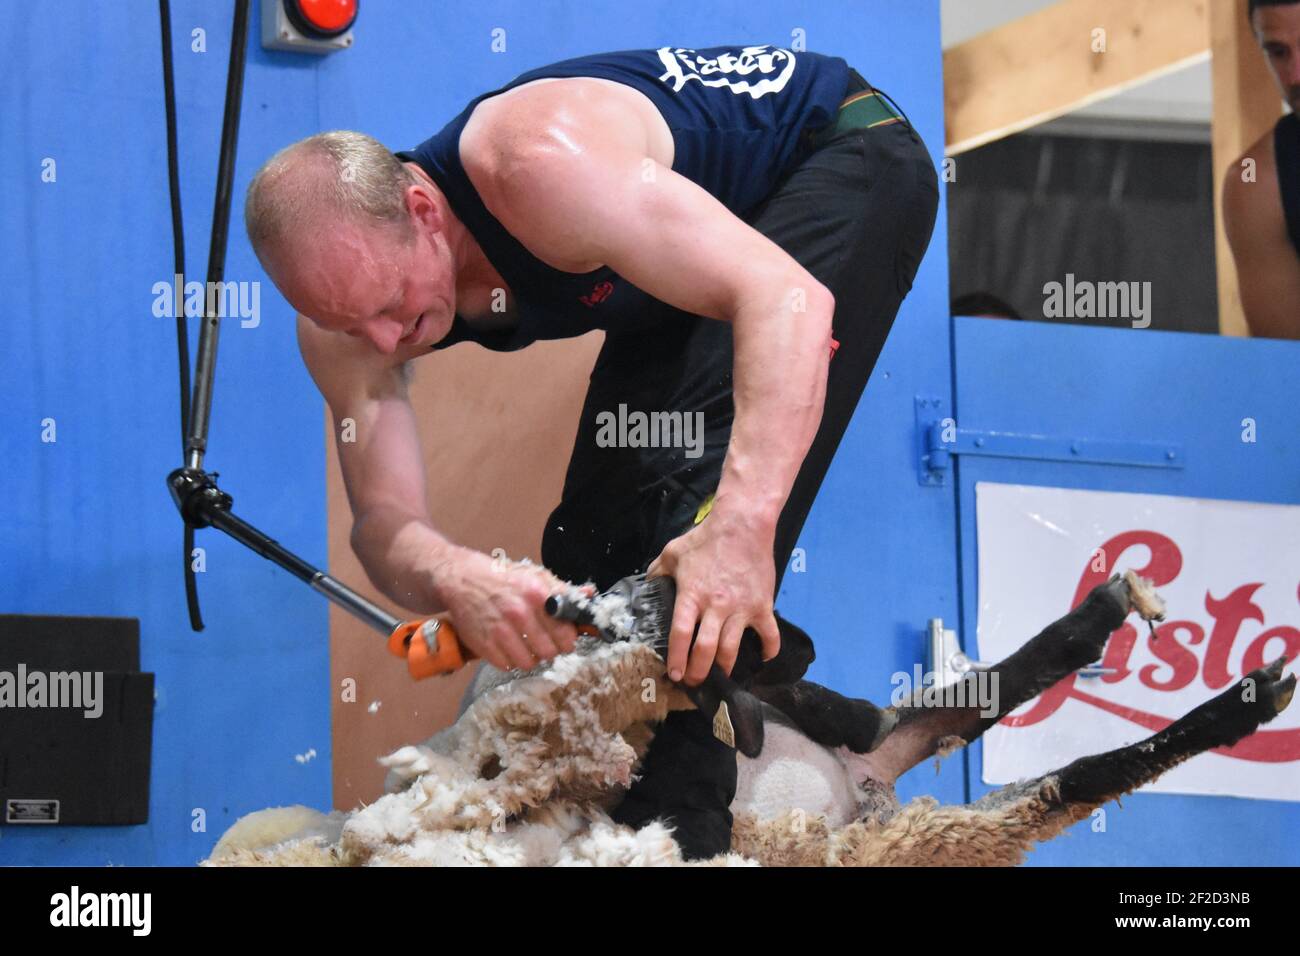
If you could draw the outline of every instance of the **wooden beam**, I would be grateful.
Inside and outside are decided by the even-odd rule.
[[[947,154],[953,155],[1052,119],[1137,85],[1209,57],[1208,0],[1062,0],[1051,6],[951,47],[944,55]],[[1104,52],[1093,52],[1099,41],[1104,41]]]
[[[1240,297],[1236,268],[1223,225],[1222,194],[1225,175],[1240,173],[1235,164],[1239,157],[1275,124],[1282,112],[1281,98],[1244,11],[1245,4],[1237,0],[1211,0],[1210,18],[1213,92],[1212,149],[1214,177],[1215,244],[1220,334],[1244,336],[1249,334]]]

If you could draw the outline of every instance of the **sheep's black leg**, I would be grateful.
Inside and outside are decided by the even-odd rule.
[[[755,696],[778,709],[790,719],[799,730],[812,740],[826,747],[846,747],[857,754],[875,750],[899,721],[893,710],[883,710],[866,700],[846,697],[810,681],[801,680],[789,685],[756,685],[752,689]]]
[[[1138,788],[1191,757],[1214,748],[1230,746],[1255,732],[1261,724],[1269,722],[1288,706],[1295,692],[1296,675],[1282,676],[1286,658],[1280,658],[1268,666],[1254,671],[1216,697],[1200,705],[1162,731],[1140,742],[1102,754],[1080,758],[1050,775],[1057,777],[1060,803],[1080,805],[1086,810]]]
[[[843,746],[857,755],[876,751],[880,759],[873,762],[873,773],[880,782],[892,782],[898,775],[947,746],[970,743],[1008,713],[1078,669],[1098,659],[1109,636],[1135,608],[1148,617],[1160,616],[1159,598],[1131,572],[1095,587],[1073,611],[1056,621],[991,670],[997,674],[997,695],[990,709],[976,682],[989,679],[973,673],[965,677],[966,686],[956,698],[969,706],[921,706],[917,703],[883,710],[866,700],[846,697],[810,681],[764,683],[760,677],[753,681],[752,692],[761,700],[779,709],[809,738],[827,747]]]
[[[1099,657],[1106,640],[1136,605],[1131,588],[1139,585],[1117,575],[1092,590],[1076,609],[1052,624],[993,669],[998,675],[998,696],[992,711],[978,702],[977,674],[969,674],[960,700],[973,702],[970,706],[907,706],[882,710],[866,700],[849,698],[809,681],[766,685],[756,682],[752,689],[756,696],[780,710],[809,738],[828,747],[844,746],[859,755],[885,747],[898,774],[937,752],[941,741],[957,739],[968,744],[1008,712]]]
[[[898,720],[891,711],[882,710],[868,701],[846,697],[812,682],[801,679],[815,657],[813,642],[803,630],[777,614],[776,618],[781,635],[781,651],[773,661],[763,662],[757,634],[748,630],[731,677],[756,697],[781,711],[805,736],[826,747],[845,746],[857,753],[871,751],[889,732]]]
[[[1117,575],[1093,589],[1075,609],[1049,626],[990,670],[998,676],[996,703],[991,709],[974,702],[966,706],[919,706],[914,703],[897,708],[898,724],[873,754],[873,771],[878,781],[890,783],[905,771],[940,751],[972,742],[1005,715],[1083,666],[1098,660],[1109,635],[1120,626],[1129,613],[1137,608],[1147,617],[1161,616],[1160,601],[1145,584],[1131,572],[1123,577]],[[978,675],[973,673],[964,678],[967,684],[958,700],[979,702]]]
[[[1194,755],[1213,748],[1229,746],[1249,736],[1285,709],[1294,695],[1296,676],[1282,677],[1284,658],[1260,669],[1144,741],[1103,754],[1085,757],[1043,776],[1010,784],[964,807],[920,808],[921,815],[946,814],[946,819],[918,827],[916,814],[899,813],[904,819],[883,843],[887,851],[872,855],[873,863],[891,865],[1017,865],[1036,843],[1053,838],[1075,822],[1086,818],[1099,806],[1149,782]],[[874,754],[860,759],[868,763],[876,758]]]

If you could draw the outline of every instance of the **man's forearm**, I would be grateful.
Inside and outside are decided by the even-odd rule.
[[[421,613],[437,613],[447,609],[438,589],[443,582],[440,566],[449,564],[457,548],[425,520],[397,509],[374,507],[357,519],[351,535],[352,546],[373,585],[392,600],[413,611]]]
[[[735,417],[714,508],[725,513],[740,514],[774,529],[820,423],[824,405],[834,303],[830,293],[817,283],[810,287],[789,285],[741,308],[733,318],[734,358],[733,386]]]

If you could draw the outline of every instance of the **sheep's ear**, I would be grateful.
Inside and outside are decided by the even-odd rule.
[[[756,697],[737,685],[715,664],[705,682],[693,687],[682,687],[698,709],[713,723],[715,737],[752,759],[758,757],[762,750],[764,735],[762,704]]]

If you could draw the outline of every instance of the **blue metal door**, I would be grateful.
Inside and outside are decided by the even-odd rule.
[[[1131,329],[1110,329],[962,317],[954,319],[955,441],[947,475],[956,487],[960,544],[961,643],[970,658],[978,657],[976,634],[978,605],[976,483],[987,482],[1291,504],[1300,503],[1300,450],[1295,369],[1300,366],[1300,344]],[[1300,862],[1300,847],[1276,835],[1300,832],[1300,802],[1140,792],[1108,806],[1104,831],[1085,820],[1029,857],[1036,865],[1294,865]],[[978,742],[967,750],[968,792],[973,799],[995,788],[983,782],[984,747]],[[1300,625],[1300,615],[1292,603],[1289,620],[1269,624]],[[1133,727],[1133,741],[1152,732]],[[1258,433],[1243,441],[1246,423]]]
[[[914,422],[917,393],[933,396],[934,410],[950,405],[951,349],[942,282],[918,282],[901,311],[807,521],[778,597],[777,609],[813,636],[818,654],[808,676],[840,692],[887,705],[899,675],[911,676],[924,659],[926,621],[935,616],[955,621],[957,606],[956,500],[951,487],[920,485],[916,479]],[[903,776],[897,787],[901,801],[927,793],[947,803],[965,800],[964,772],[959,761],[945,761],[937,777],[928,763]],[[927,261],[922,270],[938,268]]]

